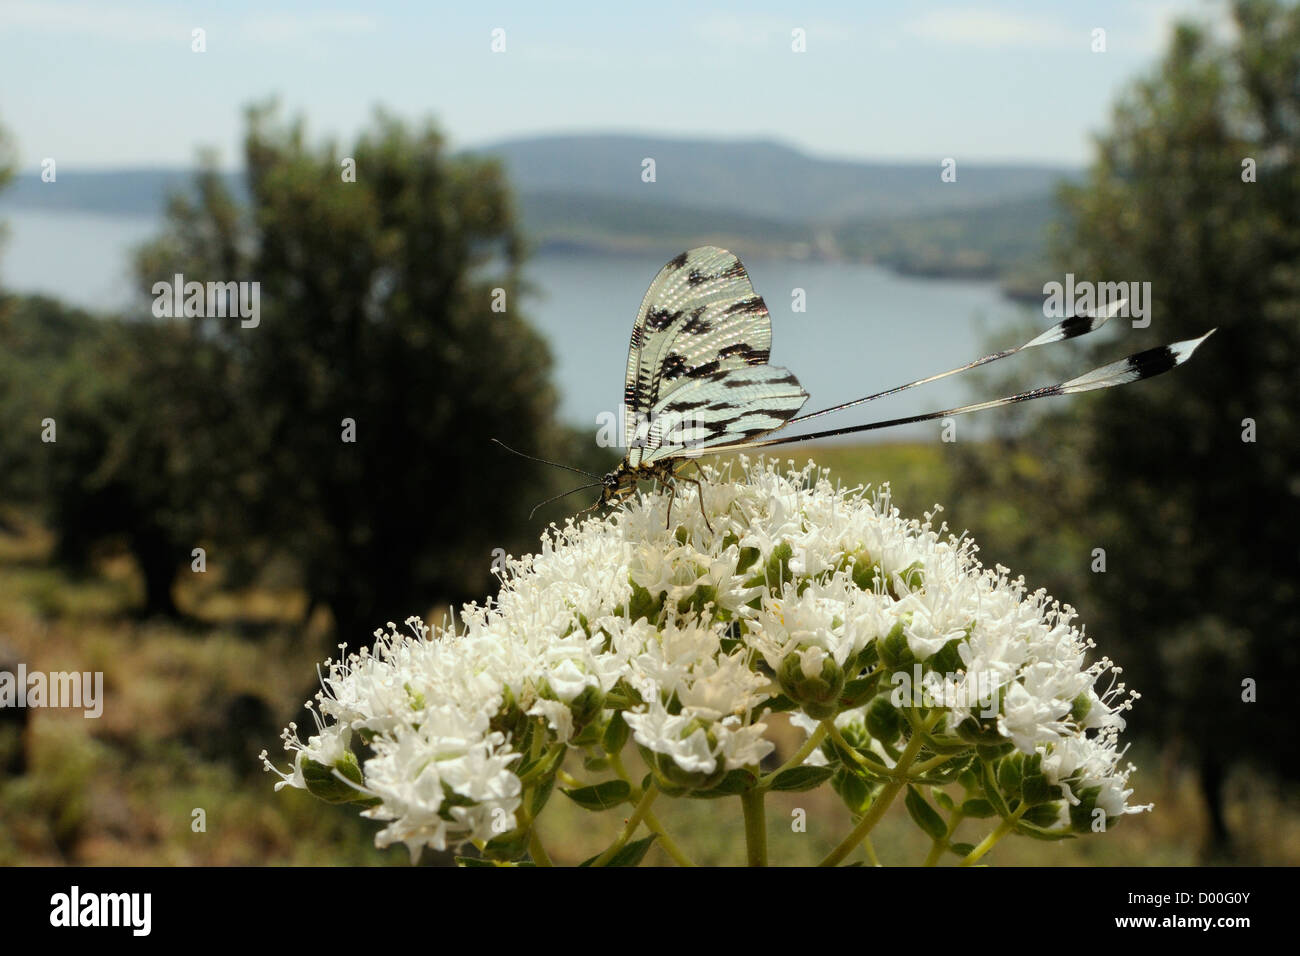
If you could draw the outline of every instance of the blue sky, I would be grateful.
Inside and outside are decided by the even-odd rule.
[[[348,137],[365,123],[377,103],[406,118],[434,116],[456,146],[544,132],[623,131],[720,138],[775,137],[817,155],[848,158],[1014,160],[1081,165],[1089,160],[1089,134],[1104,127],[1112,100],[1128,80],[1157,63],[1175,19],[1189,15],[1227,31],[1222,4],[1208,0],[1063,2],[651,3],[320,3],[229,0],[190,3],[0,0],[0,121],[15,138],[20,169],[35,170],[44,157],[56,157],[60,170],[189,165],[199,145],[215,146],[227,167],[238,166],[243,104],[277,93],[289,109],[305,113],[312,133]],[[1107,52],[1091,53],[1092,29],[1106,29]],[[206,30],[206,53],[190,52],[193,28]],[[807,52],[791,52],[793,29],[806,30]],[[506,52],[490,51],[494,28],[505,30]]]

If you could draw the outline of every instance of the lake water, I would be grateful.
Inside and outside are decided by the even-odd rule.
[[[902,277],[871,265],[752,258],[744,261],[756,289],[771,309],[773,329],[772,362],[793,370],[812,397],[805,410],[815,410],[960,365],[987,351],[987,335],[1023,315],[1023,308],[1002,298],[993,282]],[[594,430],[598,415],[618,410],[630,331],[642,294],[663,262],[648,255],[541,254],[530,261],[526,274],[539,293],[523,303],[529,318],[551,341],[563,419]],[[157,233],[159,223],[153,219],[0,209],[0,220],[8,223],[8,240],[0,254],[0,285],[16,291],[42,292],[88,308],[122,308],[148,300],[133,297],[128,274],[129,250]],[[973,400],[959,376],[817,421],[817,428],[830,428],[885,418],[904,417]],[[938,422],[857,435],[858,440],[938,439]],[[796,288],[804,290],[806,311],[794,312],[791,299]]]

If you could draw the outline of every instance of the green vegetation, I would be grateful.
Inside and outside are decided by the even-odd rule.
[[[1015,564],[1077,604],[1103,649],[1126,665],[1125,679],[1143,691],[1131,727],[1198,768],[1216,843],[1230,847],[1238,838],[1224,805],[1231,773],[1248,765],[1293,781],[1299,762],[1294,734],[1272,732],[1293,722],[1289,707],[1300,639],[1294,529],[1300,525],[1300,424],[1291,395],[1300,347],[1300,188],[1300,8],[1267,0],[1235,4],[1239,38],[1223,46],[1195,27],[1179,27],[1163,64],[1121,99],[1086,181],[1064,192],[1065,224],[1056,253],[1063,269],[1098,280],[1150,281],[1152,328],[1125,338],[1136,348],[1218,332],[1188,367],[1151,383],[1083,397],[1019,419],[1033,424],[1015,444],[993,444],[964,456],[958,479],[977,516],[1005,512],[1019,519],[974,527],[987,551],[1020,556]],[[1092,352],[1097,360],[1116,358],[1117,346],[1108,343]],[[1095,548],[1105,549],[1106,573],[1093,572]]]

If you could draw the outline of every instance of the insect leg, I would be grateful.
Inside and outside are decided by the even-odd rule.
[[[673,477],[681,480],[690,482],[696,485],[702,517],[711,534],[713,531],[706,512],[704,504],[703,483],[698,477],[693,478],[677,473]],[[696,464],[697,470],[699,469],[698,462],[688,462],[683,464]]]

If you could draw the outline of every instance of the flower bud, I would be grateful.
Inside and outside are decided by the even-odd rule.
[[[352,784],[362,785],[363,781],[361,770],[355,755],[349,750],[330,767],[309,759],[303,759],[301,768],[304,782],[308,791],[318,798],[329,803],[345,803],[368,799],[365,794]],[[335,773],[336,769],[347,780],[341,780]]]
[[[825,719],[838,713],[840,694],[845,684],[844,670],[818,647],[790,653],[782,660],[778,670],[777,680],[784,693],[799,704],[808,715],[816,719]]]
[[[884,744],[891,744],[898,739],[902,732],[903,721],[899,710],[892,705],[889,694],[881,694],[874,698],[867,707],[865,716],[866,726],[872,737]]]

